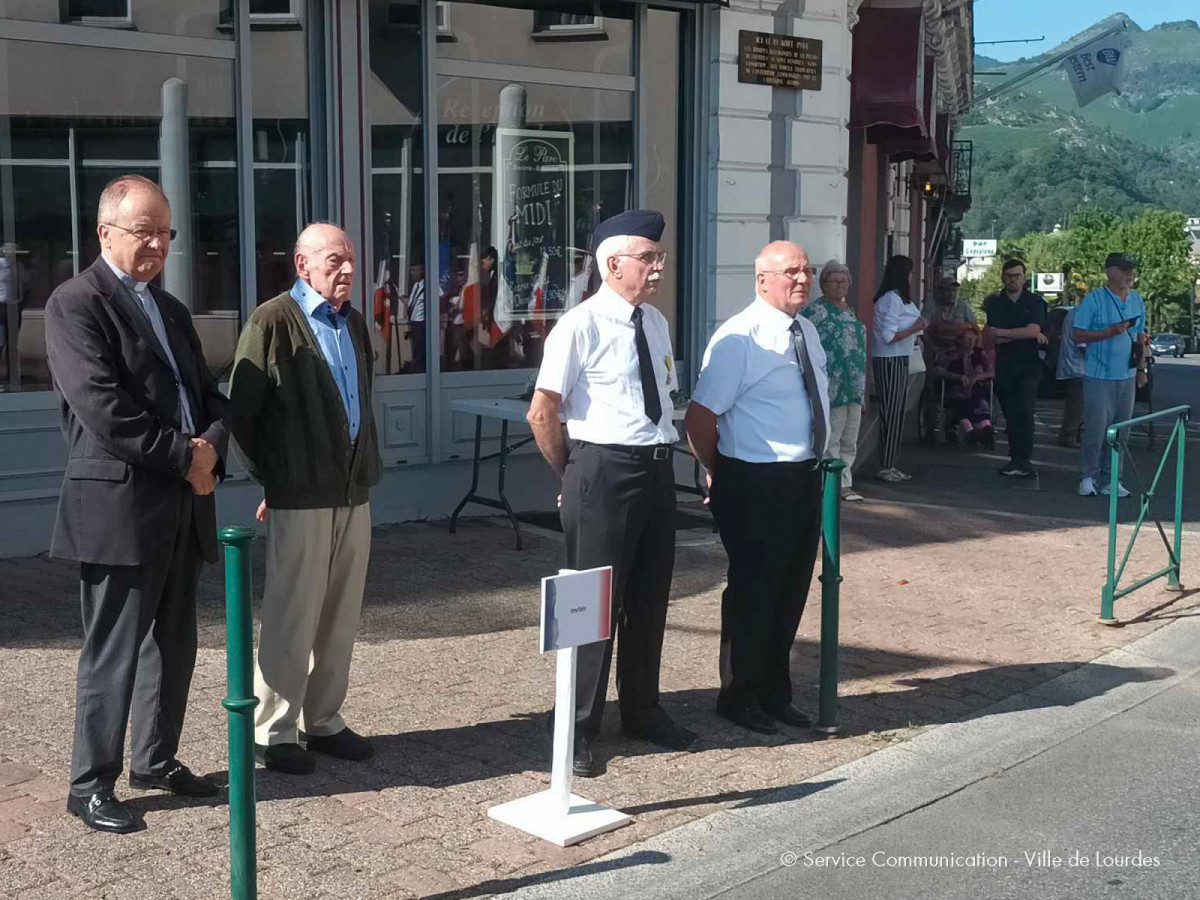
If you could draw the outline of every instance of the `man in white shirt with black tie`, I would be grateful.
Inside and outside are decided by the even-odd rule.
[[[620,638],[617,674],[622,733],[672,749],[686,749],[696,735],[672,722],[658,704],[660,659],[674,559],[675,492],[671,453],[678,436],[672,422],[671,391],[677,386],[668,322],[648,301],[656,296],[666,256],[658,244],[665,222],[658,211],[631,210],[600,223],[593,236],[597,268],[605,280],[595,295],[563,315],[548,336],[528,419],[540,450],[561,480],[561,508],[568,568],[580,569],[613,565],[613,633]],[[579,647],[577,668],[574,773],[585,778],[603,773],[590,748],[600,730],[613,648],[612,640]],[[567,441],[559,421],[560,411],[566,421]]]
[[[802,247],[781,240],[765,246],[755,263],[757,295],[750,305],[724,323],[711,338],[685,422],[689,443],[709,473],[711,506],[729,559],[728,581],[722,600],[720,715],[754,732],[776,734],[776,721],[799,727],[811,726],[810,718],[793,706],[789,662],[814,568],[820,532],[820,461],[826,450],[829,416],[826,358],[814,325],[798,314],[807,301],[817,274]]]

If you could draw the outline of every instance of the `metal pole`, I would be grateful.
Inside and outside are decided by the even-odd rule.
[[[1187,415],[1181,412],[1177,417],[1173,436],[1177,442],[1177,463],[1175,493],[1174,526],[1174,551],[1175,565],[1169,577],[1169,587],[1177,589],[1181,589],[1181,550],[1182,516],[1185,464],[1186,429]]]
[[[840,573],[840,477],[845,465],[840,459],[827,459],[822,462],[823,478],[822,516],[821,628],[819,701],[818,721],[814,730],[828,734],[836,733],[839,729],[837,720],[838,664]]]
[[[1108,427],[1106,434],[1110,447],[1110,477],[1109,528],[1107,554],[1106,580],[1102,595],[1102,605],[1100,619],[1101,624],[1114,625],[1118,623],[1113,614],[1113,608],[1115,591],[1116,539],[1121,444],[1118,440],[1118,433],[1116,427]]]
[[[225,549],[225,580],[227,647],[227,695],[223,702],[228,714],[231,897],[235,900],[253,900],[257,897],[256,874],[255,801],[253,728],[253,714],[259,700],[253,695],[251,590],[249,544],[257,535],[253,528],[232,527],[221,529],[218,536]]]

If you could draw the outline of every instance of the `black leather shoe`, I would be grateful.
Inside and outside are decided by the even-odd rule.
[[[674,723],[666,713],[660,709],[646,722],[635,723],[622,721],[621,732],[624,736],[648,741],[669,750],[686,750],[696,739],[697,734]]]
[[[121,834],[129,833],[140,830],[141,824],[124,804],[110,790],[96,793],[87,797],[69,795],[67,801],[67,811],[81,819],[85,825],[96,831]]]
[[[321,736],[301,733],[301,738],[305,743],[308,750],[318,752],[344,760],[361,761],[371,758],[376,752],[367,739],[347,727],[333,735]]]
[[[590,739],[586,737],[578,737],[575,742],[572,766],[572,772],[574,776],[588,778],[600,776],[605,772],[604,765],[596,760],[593,753]]]
[[[773,719],[757,706],[735,706],[718,704],[717,711],[718,715],[748,730],[765,735],[773,735],[778,733],[778,729]]]
[[[131,787],[142,790],[157,789],[164,790],[177,795],[192,797],[207,797],[216,796],[219,792],[218,786],[207,778],[195,775],[187,767],[176,760],[164,775],[146,775],[130,772],[129,779]]]
[[[296,743],[282,743],[268,746],[255,745],[255,755],[257,760],[263,764],[266,769],[290,775],[305,775],[312,774],[316,767],[312,754]]]
[[[772,718],[787,725],[803,728],[812,727],[812,719],[790,703],[784,706],[768,708],[763,706],[763,711]]]

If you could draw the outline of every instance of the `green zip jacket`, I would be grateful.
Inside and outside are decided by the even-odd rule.
[[[361,417],[357,441],[352,443],[346,413],[336,384],[315,335],[298,303],[286,291],[261,305],[253,312],[239,339],[230,385],[230,413],[235,444],[252,477],[263,486],[268,509],[309,509],[357,506],[368,501],[370,488],[380,481],[382,468],[372,407],[374,356],[368,324],[359,312],[352,309],[346,319],[356,354]]]

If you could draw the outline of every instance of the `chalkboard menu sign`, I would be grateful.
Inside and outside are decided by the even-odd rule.
[[[741,30],[739,34],[738,82],[808,90],[821,90],[823,44],[820,40]]]
[[[496,318],[526,321],[556,318],[565,308],[570,276],[568,250],[573,245],[573,214],[574,138],[573,133],[499,127],[496,131],[493,218],[493,243],[499,254],[500,281],[498,287]],[[507,323],[500,321],[502,331]]]

